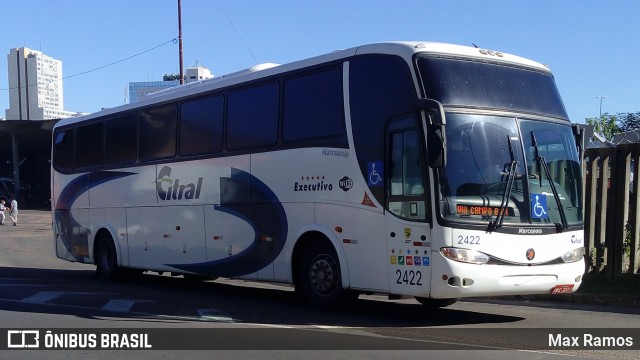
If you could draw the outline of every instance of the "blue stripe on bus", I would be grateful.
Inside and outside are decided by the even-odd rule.
[[[97,171],[77,177],[65,186],[57,200],[55,208],[56,210],[61,209],[70,209],[77,198],[91,188],[106,182],[119,178],[132,175],[136,173],[128,172],[106,171]]]
[[[70,210],[77,198],[90,189],[103,183],[119,178],[136,174],[129,172],[101,171],[97,171],[77,177],[66,185],[59,195],[55,205],[54,218],[60,239],[68,252],[79,262],[84,262],[85,258],[89,255],[88,238],[90,230],[79,223],[73,216]]]
[[[288,222],[284,208],[275,194],[267,185],[247,172],[232,167],[231,178],[220,178],[221,205],[213,205],[215,210],[240,218],[254,229],[254,238],[251,245],[239,253],[222,259],[192,264],[167,264],[167,266],[186,271],[217,276],[238,276],[256,272],[272,263],[284,247],[288,231]],[[78,177],[70,182],[61,192],[55,207],[55,220],[62,242],[68,251],[76,260],[83,262],[88,255],[89,229],[81,225],[72,215],[70,210],[76,199],[93,187],[112,180],[136,174],[129,172],[99,171]]]
[[[237,217],[248,223],[254,230],[254,238],[252,244],[240,253],[217,260],[192,264],[167,264],[169,266],[186,271],[209,275],[230,277],[254,273],[269,265],[281,252],[284,247],[288,231],[288,223],[285,210],[278,198],[268,186],[257,178],[246,172],[238,169],[232,168],[230,181],[220,181],[221,205],[215,205],[214,209]],[[249,189],[250,196],[245,193]],[[263,241],[268,237],[271,241]],[[246,202],[250,197],[251,203]]]

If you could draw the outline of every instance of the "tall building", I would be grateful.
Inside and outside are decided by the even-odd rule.
[[[23,47],[11,49],[7,57],[8,61],[9,101],[10,107],[5,112],[6,120],[38,120],[57,119],[75,116],[78,114],[64,110],[63,101],[63,91],[62,62],[40,52]]]
[[[179,80],[172,80],[168,81],[157,81],[135,82],[129,82],[129,102],[132,103],[140,100],[145,96],[152,93],[176,86],[180,84]],[[196,63],[194,66],[186,69],[185,79],[185,83],[194,82],[211,78],[214,77],[210,70],[203,66]]]

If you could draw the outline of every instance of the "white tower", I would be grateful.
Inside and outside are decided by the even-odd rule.
[[[7,120],[35,120],[56,119],[75,115],[75,113],[64,111],[63,99],[62,62],[45,55],[41,52],[22,47],[11,49],[7,57],[8,61],[9,96],[10,106],[5,113]]]

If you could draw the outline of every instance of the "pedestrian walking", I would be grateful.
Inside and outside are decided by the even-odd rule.
[[[10,213],[9,215],[13,223],[13,226],[17,226],[18,220],[18,203],[14,195],[12,193],[11,197],[12,199],[10,205]]]
[[[3,199],[1,200],[0,201],[0,225],[4,225],[4,222],[6,217],[5,213],[8,209],[5,205],[5,200]]]

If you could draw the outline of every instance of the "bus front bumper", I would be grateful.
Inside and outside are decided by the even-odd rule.
[[[521,295],[574,293],[580,286],[585,269],[584,261],[560,264],[531,266],[523,265],[503,265],[487,264],[479,265],[459,262],[447,259],[439,254],[433,254],[433,268],[431,290],[431,297],[437,299],[471,297]],[[439,269],[437,274],[434,269]]]

